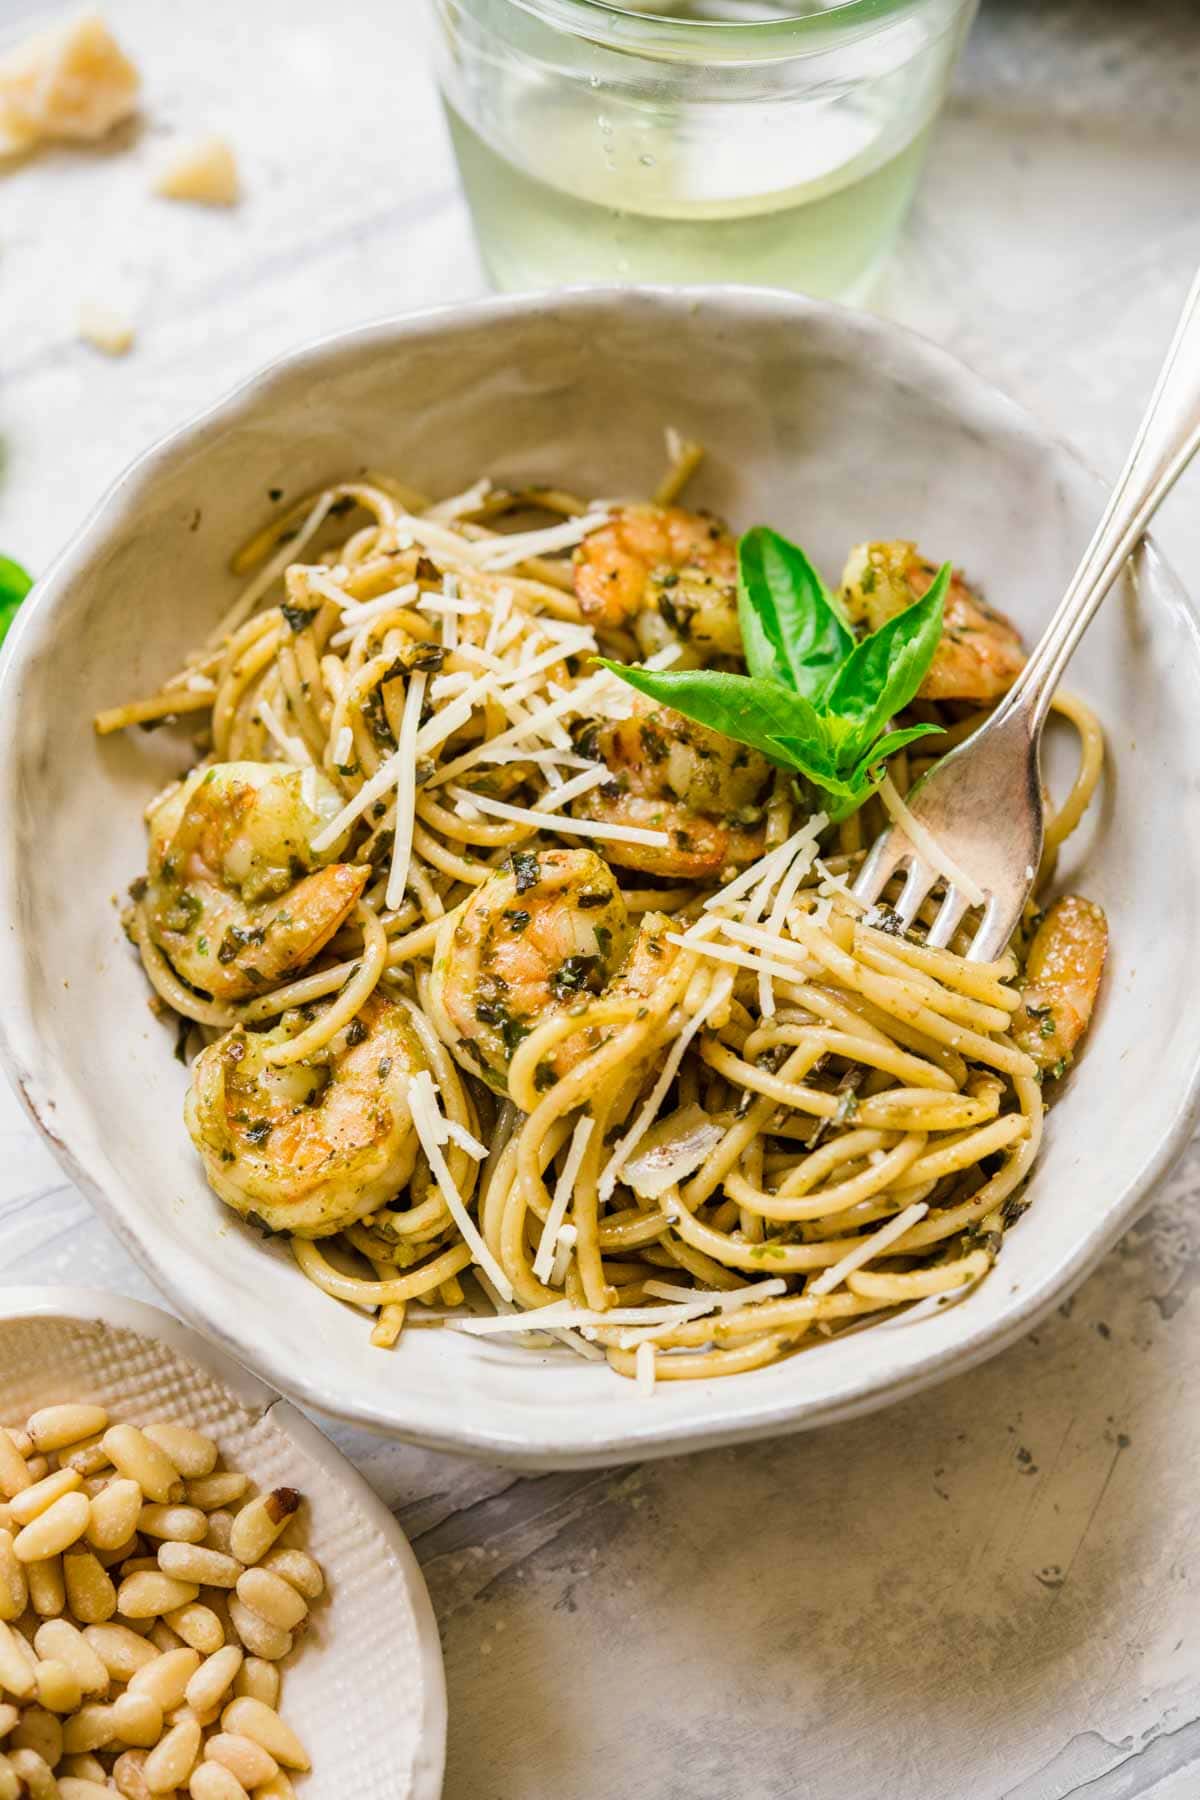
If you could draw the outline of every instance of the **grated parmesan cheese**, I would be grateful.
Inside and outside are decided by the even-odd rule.
[[[545,1282],[552,1273],[556,1245],[573,1192],[575,1183],[595,1122],[591,1116],[583,1116],[576,1123],[563,1167],[556,1184],[533,1264],[533,1272],[540,1281]]]
[[[556,832],[607,841],[663,847],[668,847],[670,839],[666,832],[633,827],[618,826],[555,816],[550,820],[545,813],[513,805],[455,787],[451,795],[458,803],[465,802],[486,814],[517,823],[524,823],[537,830],[552,828]]]
[[[427,676],[422,670],[410,673],[401,721],[396,755],[399,760],[396,789],[397,798],[392,860],[386,890],[386,905],[391,910],[397,909],[403,900],[411,857],[415,812],[415,781],[416,743]]]
[[[656,1381],[657,1348],[652,1341],[644,1341],[638,1345],[635,1355],[636,1383],[638,1393],[644,1398],[653,1397]]]
[[[813,1279],[808,1285],[806,1293],[819,1296],[831,1292],[849,1275],[865,1263],[881,1253],[902,1236],[930,1210],[926,1202],[919,1202],[910,1206],[886,1224],[877,1232],[862,1240],[838,1262]]]
[[[688,1302],[651,1307],[615,1307],[602,1312],[578,1307],[569,1301],[560,1301],[522,1313],[501,1316],[457,1320],[454,1327],[471,1335],[486,1336],[553,1328],[585,1331],[602,1327],[671,1327],[716,1311],[724,1313],[786,1292],[785,1284],[776,1277],[732,1290],[714,1290],[699,1294]]]
[[[618,1142],[599,1178],[598,1189],[600,1199],[605,1202],[610,1198],[623,1169],[636,1146],[654,1121],[681,1064],[687,1049],[710,1015],[726,997],[723,993],[710,993],[707,1001],[689,1020],[675,1041],[650,1094],[637,1114],[631,1127]]]
[[[595,512],[542,529],[505,537],[488,539],[473,545],[479,567],[487,572],[511,568],[529,559],[573,547],[591,532],[607,524],[610,516],[608,512]]]
[[[940,846],[935,838],[914,815],[898,792],[890,776],[885,774],[877,790],[884,807],[895,824],[908,840],[914,852],[932,869],[939,873],[964,896],[972,907],[983,906],[986,896],[969,874]]]
[[[440,1145],[449,1139],[449,1123],[441,1113],[432,1077],[427,1069],[409,1080],[409,1101],[415,1128],[435,1182],[473,1258],[505,1301],[513,1302],[513,1289],[504,1271],[486,1244],[450,1173]],[[502,1315],[499,1319],[473,1322],[490,1325],[513,1322],[513,1315]],[[516,1322],[527,1329],[522,1315],[516,1315]]]

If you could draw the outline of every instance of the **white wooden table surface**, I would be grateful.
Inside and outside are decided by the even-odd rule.
[[[448,1800],[883,1800],[1192,1800],[1200,1791],[1200,1299],[1200,1152],[1194,1150],[1141,1223],[1045,1329],[982,1369],[882,1415],[799,1439],[618,1472],[529,1478],[385,1445],[335,1426],[334,1434],[396,1510],[422,1558],[442,1627],[451,1697]],[[41,567],[120,467],[149,440],[295,341],[390,311],[477,292],[483,286],[422,52],[423,12],[416,0],[364,0],[337,10],[309,0],[110,0],[108,12],[148,75],[146,123],[103,153],[52,154],[0,181],[0,548]],[[1200,13],[1190,0],[986,0],[916,213],[879,303],[974,362],[1110,470],[1117,465],[1200,250]],[[6,1092],[0,1099],[0,1282],[83,1280],[154,1298],[140,1271],[69,1184]],[[241,153],[247,198],[232,215],[161,204],[146,195],[146,166],[169,129],[225,129]],[[140,326],[134,355],[109,362],[73,339],[74,311],[85,296],[130,309]],[[1195,476],[1160,533],[1185,572],[1200,552]],[[0,27],[32,15],[32,0],[0,0]]]

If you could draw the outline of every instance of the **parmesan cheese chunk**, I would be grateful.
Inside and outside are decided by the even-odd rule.
[[[118,356],[126,354],[133,345],[136,331],[130,321],[108,307],[95,303],[85,303],[80,306],[77,327],[79,337],[107,355]]]
[[[18,153],[46,140],[65,139],[88,141],[100,139],[135,110],[140,83],[138,71],[121,50],[101,17],[93,12],[30,38],[0,59],[0,155]]]
[[[154,191],[162,197],[210,205],[232,206],[238,200],[240,191],[238,169],[234,153],[228,142],[216,135],[174,146],[159,170],[154,183]]]

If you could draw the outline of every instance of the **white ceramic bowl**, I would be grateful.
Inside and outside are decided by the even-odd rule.
[[[300,1733],[313,1760],[312,1773],[296,1782],[307,1800],[439,1800],[445,1752],[446,1698],[438,1631],[421,1572],[397,1522],[343,1456],[297,1409],[183,1324],[152,1307],[109,1293],[74,1287],[0,1288],[0,1392],[4,1419],[13,1424],[40,1406],[69,1399],[104,1403],[115,1418],[135,1423],[170,1420],[190,1425],[218,1439],[229,1466],[242,1469],[263,1489],[287,1484],[305,1495],[306,1543],[326,1571],[328,1596],[315,1606],[304,1640],[284,1665],[283,1711]]]
[[[1200,698],[1200,645],[1179,585],[1151,551],[1097,619],[1076,660],[1070,682],[1097,702],[1109,728],[1115,771],[1063,868],[1109,911],[1113,955],[1085,1058],[1052,1116],[1024,1216],[987,1281],[962,1304],[862,1331],[735,1380],[663,1384],[648,1403],[604,1367],[443,1332],[410,1333],[393,1354],[370,1349],[364,1318],[324,1297],[209,1194],[180,1117],[186,1076],[148,1010],[142,973],[119,932],[113,898],[144,864],[143,801],[187,759],[168,731],[97,742],[88,724],[94,709],[155,686],[230,599],[229,552],[261,522],[274,486],[293,496],[349,469],[386,466],[432,492],[453,492],[475,477],[562,482],[585,493],[649,493],[661,473],[663,426],[671,423],[711,448],[695,494],[741,525],[765,519],[801,541],[830,573],[862,538],[912,537],[963,566],[1033,635],[1062,590],[1103,499],[1095,478],[1008,401],[927,343],[877,320],[775,293],[714,289],[579,292],[485,302],[376,326],[324,342],[277,365],[148,454],[120,481],[23,610],[0,680],[8,752],[0,770],[0,1019],[6,1066],[62,1160],[178,1307],[274,1383],[324,1409],[406,1438],[533,1467],[599,1464],[812,1425],[881,1404],[966,1367],[1015,1339],[1091,1267],[1133,1218],[1192,1129],[1200,1064],[1200,966],[1190,953],[1193,896],[1200,887],[1200,811],[1190,743]]]

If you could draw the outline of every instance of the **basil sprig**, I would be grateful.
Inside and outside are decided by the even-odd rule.
[[[887,757],[907,744],[942,729],[927,723],[889,732],[888,721],[913,699],[938,646],[951,567],[945,563],[925,595],[861,640],[856,639],[838,604],[802,550],[768,528],[754,527],[738,543],[738,608],[748,675],[711,670],[652,671],[604,660],[605,666],[643,694],[739,742],[752,746],[775,764],[798,772],[826,797],[826,809],[835,820],[853,812],[874,790]]]
[[[22,601],[33,585],[32,579],[26,570],[11,558],[0,555],[0,644],[4,640]]]

